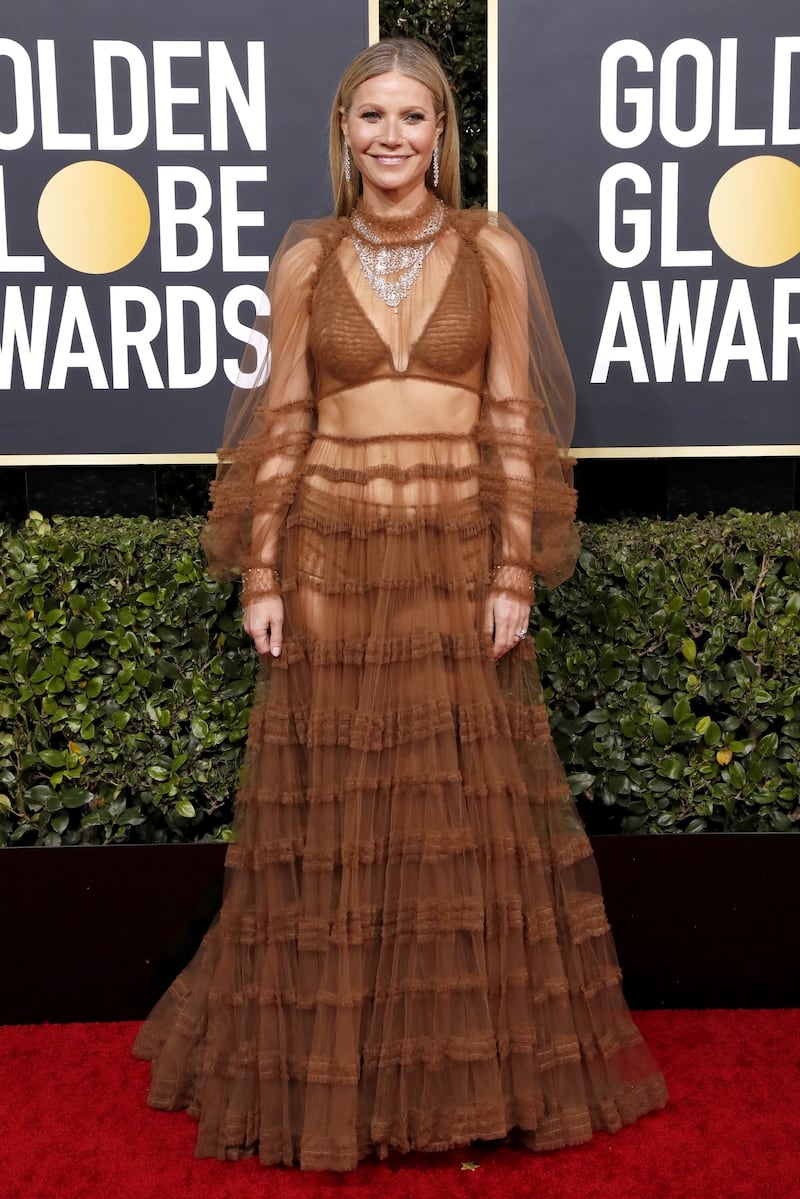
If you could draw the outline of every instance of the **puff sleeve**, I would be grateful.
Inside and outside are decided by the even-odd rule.
[[[257,571],[258,586],[250,595],[277,590],[272,574],[279,560],[279,542],[286,513],[295,495],[302,465],[314,435],[315,415],[313,364],[309,347],[309,329],[311,297],[321,255],[321,241],[314,233],[315,222],[297,222],[290,227],[272,261],[262,305],[244,353],[226,417],[222,446],[218,452],[218,467],[211,489],[211,508],[201,539],[211,576],[224,581],[249,568],[267,568]]]
[[[579,543],[575,526],[576,494],[572,485],[572,459],[567,455],[574,424],[575,396],[574,387],[537,256],[520,232],[501,214],[485,213],[476,240],[489,298],[489,337],[481,420],[485,500],[492,516],[494,538],[493,589],[530,598],[534,575],[551,587],[567,578],[574,569]]]

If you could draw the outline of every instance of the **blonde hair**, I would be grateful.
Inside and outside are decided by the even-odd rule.
[[[334,199],[334,216],[346,216],[353,212],[361,190],[358,168],[352,162],[350,182],[344,176],[344,138],[341,126],[342,113],[348,114],[356,89],[365,81],[378,75],[396,71],[426,86],[432,94],[436,115],[443,113],[443,129],[439,141],[440,168],[438,185],[434,190],[432,167],[426,173],[426,184],[450,207],[457,208],[461,206],[458,126],[451,87],[437,56],[422,42],[404,38],[392,38],[380,41],[361,52],[348,67],[341,80],[332,105],[329,140],[329,160]]]

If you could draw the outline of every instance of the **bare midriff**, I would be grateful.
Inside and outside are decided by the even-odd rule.
[[[480,453],[474,432],[480,409],[480,396],[462,387],[425,380],[388,378],[328,395],[318,406],[318,425],[302,471],[306,486],[348,497],[355,502],[389,505],[404,509],[409,516],[423,508],[440,508],[445,495],[450,503],[460,504],[477,498],[479,487]]]
[[[318,402],[317,435],[355,440],[403,435],[442,436],[468,435],[478,421],[481,397],[473,391],[450,383],[412,377],[388,377],[327,395]]]

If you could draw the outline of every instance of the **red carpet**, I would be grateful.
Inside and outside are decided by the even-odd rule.
[[[588,1146],[538,1156],[518,1150],[468,1148],[441,1154],[392,1155],[385,1163],[366,1163],[350,1175],[261,1168],[254,1159],[227,1163],[193,1159],[194,1123],[185,1113],[157,1113],[144,1105],[150,1067],[128,1055],[136,1024],[53,1025],[0,1028],[0,1196],[7,1199],[275,1199],[346,1192],[361,1199],[485,1199],[701,1199],[800,1199],[800,1011],[645,1012],[636,1017],[666,1076],[672,1097],[669,1107],[614,1136],[598,1135]]]

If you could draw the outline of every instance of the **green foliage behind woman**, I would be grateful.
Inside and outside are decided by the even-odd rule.
[[[212,584],[205,573],[198,537],[203,521],[33,517],[21,529],[0,528],[5,560],[0,605],[0,844],[48,845],[226,839],[247,723],[256,661],[241,627],[236,586]],[[589,830],[640,832],[800,830],[800,516],[733,513],[713,518],[610,523],[580,529],[584,547],[575,576],[555,592],[541,594],[532,620],[556,742]]]

